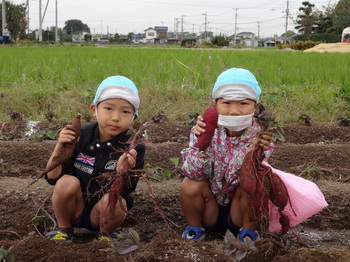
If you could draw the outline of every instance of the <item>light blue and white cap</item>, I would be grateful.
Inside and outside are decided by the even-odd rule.
[[[93,102],[93,104],[97,106],[99,102],[109,99],[114,98],[118,98],[123,99],[127,101],[132,104],[135,110],[135,115],[138,116],[138,112],[140,101],[138,94],[138,90],[134,82],[127,78],[123,76],[118,75],[109,77],[102,81],[97,90]]]
[[[248,70],[240,68],[231,68],[221,73],[218,77],[214,85],[212,93],[212,98],[215,100],[219,98],[223,98],[229,100],[238,101],[246,99],[252,99],[258,103],[260,99],[261,89],[254,75]]]

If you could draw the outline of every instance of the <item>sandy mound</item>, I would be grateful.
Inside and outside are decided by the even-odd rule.
[[[328,44],[320,44],[313,47],[304,51],[305,52],[350,52],[350,43],[330,43]]]

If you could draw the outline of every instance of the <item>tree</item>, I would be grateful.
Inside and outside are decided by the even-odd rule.
[[[223,36],[219,35],[221,36],[216,36],[211,39],[211,41],[212,45],[219,46],[228,46],[229,44],[229,39],[226,38],[228,37]]]
[[[294,36],[295,34],[295,32],[291,30],[288,30],[287,33],[287,38],[290,38]],[[282,36],[280,37],[285,38],[286,33],[284,33],[280,35]]]
[[[333,10],[329,7],[324,11],[326,12],[318,12],[317,15],[317,19],[315,22],[314,32],[317,33],[328,33],[333,26],[332,15]]]
[[[90,34],[85,34],[84,36],[84,40],[87,42],[91,42],[92,40],[92,35]]]
[[[72,20],[68,20],[65,22],[65,26],[63,28],[64,32],[65,30],[67,34],[71,34],[75,32],[85,32],[90,33],[90,29],[87,24],[85,24],[80,20],[74,19],[70,19]]]
[[[295,29],[297,29],[300,34],[303,35],[303,39],[306,40],[311,33],[313,33],[316,19],[317,21],[317,16],[313,9],[316,6],[307,1],[305,1],[301,3],[303,6],[299,8],[300,13],[297,17]]]
[[[335,8],[334,7],[333,18],[333,23],[334,27],[337,32],[341,33],[343,29],[350,26],[350,0],[339,0],[339,1]]]
[[[7,26],[13,38],[16,39],[17,37],[21,39],[24,38],[25,34],[25,30],[27,27],[28,21],[26,17],[25,16],[25,5],[23,4],[16,5],[11,3],[11,2],[6,1],[6,20]],[[2,29],[2,12],[0,14],[0,23]],[[2,4],[0,4],[1,8],[2,11],[2,9]]]
[[[52,27],[51,29],[47,28],[47,29],[42,31],[42,35],[43,41],[48,41],[46,42],[53,41],[55,40],[55,34],[53,30],[52,31]]]

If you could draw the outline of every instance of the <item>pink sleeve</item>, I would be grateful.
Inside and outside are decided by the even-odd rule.
[[[205,180],[209,179],[209,178],[212,173],[212,157],[208,151],[210,151],[210,147],[204,152],[199,152],[199,149],[195,145],[198,139],[194,133],[193,128],[192,128],[190,136],[190,140],[189,147],[181,151],[183,162],[182,169],[184,176],[197,180]]]

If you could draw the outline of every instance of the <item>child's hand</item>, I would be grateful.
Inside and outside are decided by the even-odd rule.
[[[205,125],[204,120],[204,119],[200,114],[197,118],[197,120],[194,130],[194,132],[197,137],[201,135],[201,134],[205,132],[206,123]]]
[[[269,147],[272,141],[272,133],[268,131],[263,131],[265,132],[258,133],[257,140],[256,144],[260,147],[265,151],[268,150]]]
[[[137,152],[134,148],[127,153],[124,153],[119,159],[117,165],[117,172],[125,172],[135,167],[136,166],[136,162]]]
[[[74,128],[72,125],[66,125],[61,131],[59,135],[57,144],[61,146],[62,145],[66,143],[70,143],[74,142],[75,138],[76,131],[75,133]]]

